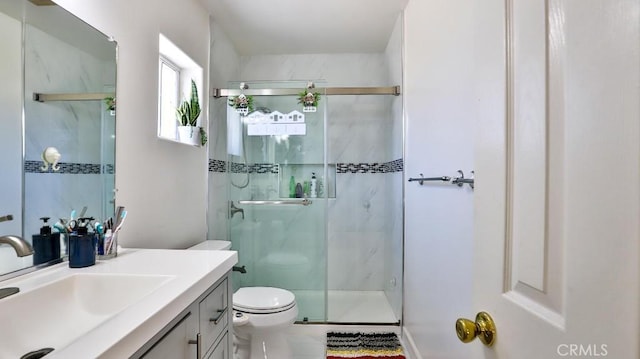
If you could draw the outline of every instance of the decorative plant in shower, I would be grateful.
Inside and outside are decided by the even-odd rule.
[[[112,111],[114,111],[116,108],[116,101],[114,97],[106,97],[105,99],[104,97],[104,102],[107,107],[107,110]]]
[[[306,89],[298,95],[298,103],[303,105],[303,112],[316,112],[319,100],[320,100],[320,93],[316,92],[310,92]]]
[[[254,110],[254,101],[253,96],[249,96],[242,94],[235,97],[228,97],[228,105],[232,107],[239,113],[242,115],[246,115]]]
[[[185,100],[176,108],[176,117],[179,124],[178,129],[181,142],[182,141],[197,143],[194,135],[197,124],[197,120],[201,112],[201,108],[199,102],[197,86],[192,78],[191,83],[191,92],[189,100]],[[200,144],[205,145],[207,141],[206,131],[201,127],[199,128],[200,140]]]

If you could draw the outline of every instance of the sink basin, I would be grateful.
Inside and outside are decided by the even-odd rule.
[[[23,290],[19,293],[0,300],[0,316],[4,322],[0,329],[0,358],[19,358],[26,353],[45,348],[61,349],[134,303],[144,298],[174,277],[165,275],[139,275],[83,273],[70,275],[35,288]],[[19,282],[13,286],[21,287]]]

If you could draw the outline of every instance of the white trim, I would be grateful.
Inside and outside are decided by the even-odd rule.
[[[405,350],[405,356],[409,359],[423,359],[419,352],[411,335],[407,327],[404,327],[402,337],[401,339],[403,347]]]

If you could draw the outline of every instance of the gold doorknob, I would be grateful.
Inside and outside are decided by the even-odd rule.
[[[460,318],[456,321],[456,332],[459,339],[464,343],[472,342],[477,336],[483,344],[490,347],[495,342],[497,334],[496,328],[493,320],[489,314],[485,312],[479,312],[476,317],[475,322],[468,319]]]

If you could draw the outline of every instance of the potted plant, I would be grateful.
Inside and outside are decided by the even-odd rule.
[[[104,101],[108,111],[110,111],[110,115],[113,116],[115,115],[116,106],[116,102],[115,97],[107,97],[103,99],[105,100]]]
[[[254,110],[253,103],[253,96],[247,96],[243,94],[238,95],[240,96],[234,97],[228,97],[228,105],[234,108],[241,116],[245,116]]]
[[[312,93],[306,89],[298,95],[298,103],[303,105],[303,112],[316,112],[317,110],[318,103],[320,99],[320,93],[316,92]]]
[[[201,112],[201,108],[199,102],[197,87],[193,79],[191,81],[191,94],[189,99],[182,102],[176,109],[176,116],[178,123],[178,133],[180,141],[196,145],[200,143],[202,145],[206,144],[207,137],[205,131],[202,127],[198,128],[197,125],[197,120]]]

